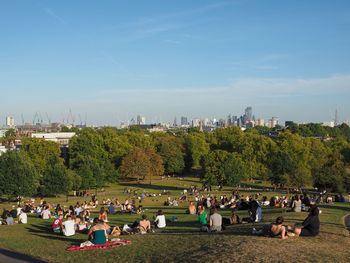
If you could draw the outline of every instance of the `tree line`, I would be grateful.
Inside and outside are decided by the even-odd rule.
[[[22,147],[20,151],[8,151],[0,156],[0,194],[11,197],[37,195],[43,196],[65,194],[72,190],[101,188],[107,183],[117,183],[120,178],[129,177],[151,183],[152,176],[190,173],[194,171],[200,174],[204,186],[221,185],[235,186],[243,180],[261,179],[268,180],[272,183],[298,188],[309,186],[341,193],[350,190],[350,177],[347,169],[350,164],[350,148],[349,127],[344,124],[331,129],[337,130],[326,134],[332,134],[332,140],[326,141],[299,133],[305,126],[292,127],[280,132],[279,136],[271,138],[260,134],[267,129],[254,128],[243,131],[239,127],[220,128],[212,132],[201,132],[197,129],[175,130],[165,133],[150,133],[136,127],[120,130],[108,127],[96,130],[91,128],[75,129],[76,135],[69,142],[69,157],[64,160],[58,143],[35,138],[22,138]]]

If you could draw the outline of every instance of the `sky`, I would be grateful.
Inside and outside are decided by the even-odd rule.
[[[189,118],[222,118],[230,114],[240,116],[247,106],[252,106],[255,118],[279,117],[281,123],[288,119],[299,123],[331,121],[337,108],[340,120],[350,120],[350,1],[346,0],[263,0],[179,0],[173,1],[155,0],[139,1],[105,0],[98,1],[82,0],[62,0],[58,1],[40,0],[2,0],[0,7],[0,125],[5,122],[5,116],[13,116],[16,123],[32,122],[37,111],[47,121],[46,115],[53,121],[67,121],[70,110],[75,118],[75,125],[86,121],[88,125],[117,125],[138,115],[145,116],[148,123],[173,121],[176,116],[178,121],[183,115]]]

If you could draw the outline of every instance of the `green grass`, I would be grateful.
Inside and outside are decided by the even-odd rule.
[[[196,216],[184,214],[188,204],[182,204],[177,207],[165,207],[161,206],[167,196],[156,197],[148,198],[144,204],[148,218],[152,217],[159,208],[163,209],[167,218],[174,216],[178,217],[178,222],[167,222],[168,226],[165,232],[142,235],[124,236],[120,238],[132,240],[132,244],[127,246],[97,250],[91,250],[76,252],[66,252],[66,248],[73,244],[77,244],[86,240],[87,235],[77,234],[72,237],[65,237],[49,232],[52,220],[46,221],[29,216],[28,225],[0,226],[0,246],[52,262],[204,262],[344,262],[348,262],[350,257],[350,241],[349,234],[342,222],[342,217],[350,212],[350,204],[322,205],[320,214],[321,228],[319,236],[312,238],[291,238],[283,241],[278,238],[257,237],[250,235],[253,224],[245,224],[230,226],[223,233],[200,233]],[[151,186],[143,185],[137,186],[130,184],[129,187],[134,186],[140,191],[155,192],[160,193],[165,189],[170,191],[173,197],[179,197],[184,188],[188,188],[192,184],[198,184],[198,180],[194,178],[184,178],[184,180],[174,179],[158,182]],[[272,221],[279,215],[284,216],[287,224],[293,224],[300,221],[306,217],[307,213],[287,213],[279,208],[263,208],[263,215],[264,221],[253,226],[257,228]],[[136,220],[140,220],[140,215],[114,215],[108,217],[111,225],[131,224]],[[106,189],[106,197],[99,196],[99,200],[109,197],[117,197],[123,201],[128,195],[122,193],[125,184],[120,186],[112,186]],[[231,189],[225,188],[223,192],[215,192],[214,195],[229,194]],[[223,217],[229,217],[230,210],[219,210]],[[238,211],[241,218],[247,216],[247,211]],[[50,199],[56,203],[63,200]],[[72,204],[78,200],[71,200]],[[253,187],[252,191],[259,188]]]

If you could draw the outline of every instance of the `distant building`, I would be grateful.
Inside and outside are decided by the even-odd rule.
[[[253,128],[255,125],[255,121],[253,120],[247,120],[246,123],[246,128]]]
[[[255,125],[256,126],[264,126],[265,125],[264,120],[265,119],[259,118],[257,120],[256,118]]]
[[[14,127],[15,126],[14,119],[13,117],[6,117],[6,126],[9,127]]]
[[[182,116],[181,119],[181,126],[188,125],[188,122],[187,117]]]
[[[200,119],[193,119],[192,122],[192,127],[199,127],[200,125]]]
[[[335,125],[334,121],[327,121],[329,122],[324,122],[320,125],[330,127],[335,127]]]
[[[343,124],[349,125],[349,121],[347,120],[345,120],[344,119]]]
[[[267,126],[269,127],[267,128],[274,128],[277,124],[278,126],[278,118],[276,117],[272,117],[272,119],[268,120]]]
[[[57,142],[61,145],[67,145],[69,144],[69,140],[74,136],[75,136],[75,132],[61,132],[57,133],[32,133],[31,137],[34,138],[40,138],[44,139],[48,141],[52,141]]]
[[[251,108],[250,106],[246,108],[245,111],[245,115],[247,120],[252,120],[252,114],[253,116],[252,111],[252,106]]]

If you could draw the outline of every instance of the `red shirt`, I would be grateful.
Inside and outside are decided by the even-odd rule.
[[[62,220],[58,218],[56,218],[53,223],[52,228],[56,228],[60,227],[60,225],[62,222]]]

